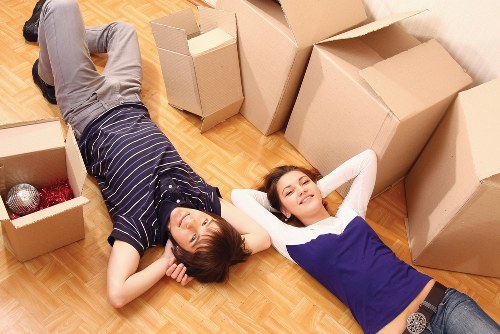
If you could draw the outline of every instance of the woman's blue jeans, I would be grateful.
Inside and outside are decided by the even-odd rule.
[[[500,334],[500,326],[487,314],[482,309],[474,300],[467,295],[460,292],[452,288],[449,288],[437,310],[437,312],[431,319],[426,329],[423,333],[442,334]]]

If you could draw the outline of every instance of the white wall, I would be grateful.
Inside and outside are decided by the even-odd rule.
[[[367,14],[375,18],[380,18],[390,14],[424,8],[429,10],[414,17],[405,20],[401,23],[410,33],[422,41],[434,38],[439,41],[475,81],[475,84],[480,84],[491,80],[500,77],[500,0],[367,0],[363,0],[367,9]]]

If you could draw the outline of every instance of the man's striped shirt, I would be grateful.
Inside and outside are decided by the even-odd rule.
[[[211,212],[220,215],[220,203],[218,189],[209,185],[184,162],[170,141],[152,121],[146,108],[139,105],[124,105],[110,111],[92,121],[85,130],[79,142],[80,149],[88,172],[96,178],[113,221],[113,230],[107,241],[112,245],[116,239],[130,243],[142,256],[147,248],[157,245],[165,245],[168,238],[167,222],[173,209],[179,206],[188,207]]]

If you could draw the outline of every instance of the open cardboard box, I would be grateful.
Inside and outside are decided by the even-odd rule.
[[[192,10],[188,8],[150,22],[158,50],[165,85],[169,104],[175,107],[192,113],[202,117],[202,123],[200,129],[202,133],[239,112],[243,99],[237,45],[237,30],[235,14],[224,11],[198,6],[200,26],[199,27]]]
[[[69,128],[66,141],[64,140],[59,119],[55,118],[46,120],[5,125],[0,128],[0,192],[2,196],[0,203],[0,216],[4,244],[19,261],[25,261],[84,238],[84,228],[83,207],[88,201],[82,194],[83,186],[87,174],[73,131]],[[75,198],[70,200],[30,214],[11,220],[4,202],[7,193],[12,186],[21,183],[29,183],[37,188],[54,184],[58,181],[68,179]]]
[[[372,148],[378,156],[378,171],[373,194],[377,195],[404,177],[418,156],[448,107],[459,91],[471,84],[472,79],[436,40],[421,43],[405,31],[397,22],[422,12],[415,11],[390,16],[325,40],[315,45],[297,100],[285,132],[285,138],[315,167],[324,175],[363,150]],[[345,196],[349,188],[349,184],[339,188],[339,193]]]
[[[408,217],[406,224],[412,258],[415,264],[429,267],[489,276],[500,277],[500,151],[498,145],[500,141],[500,78],[460,93],[406,178],[405,183]]]
[[[273,0],[217,0],[217,8],[235,12],[238,24],[238,44],[243,90],[246,98],[239,112],[264,134],[268,135],[285,127],[293,106],[310,56],[313,44],[363,22],[367,17],[361,0],[315,0],[313,4],[307,1],[281,0],[281,6]]]

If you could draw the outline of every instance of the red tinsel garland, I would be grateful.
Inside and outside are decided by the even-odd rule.
[[[39,189],[40,199],[40,203],[36,211],[38,211],[57,204],[64,202],[73,198],[74,196],[70,186],[68,180],[59,180],[55,184],[43,187]],[[19,216],[11,212],[10,216],[11,220],[18,218]]]

